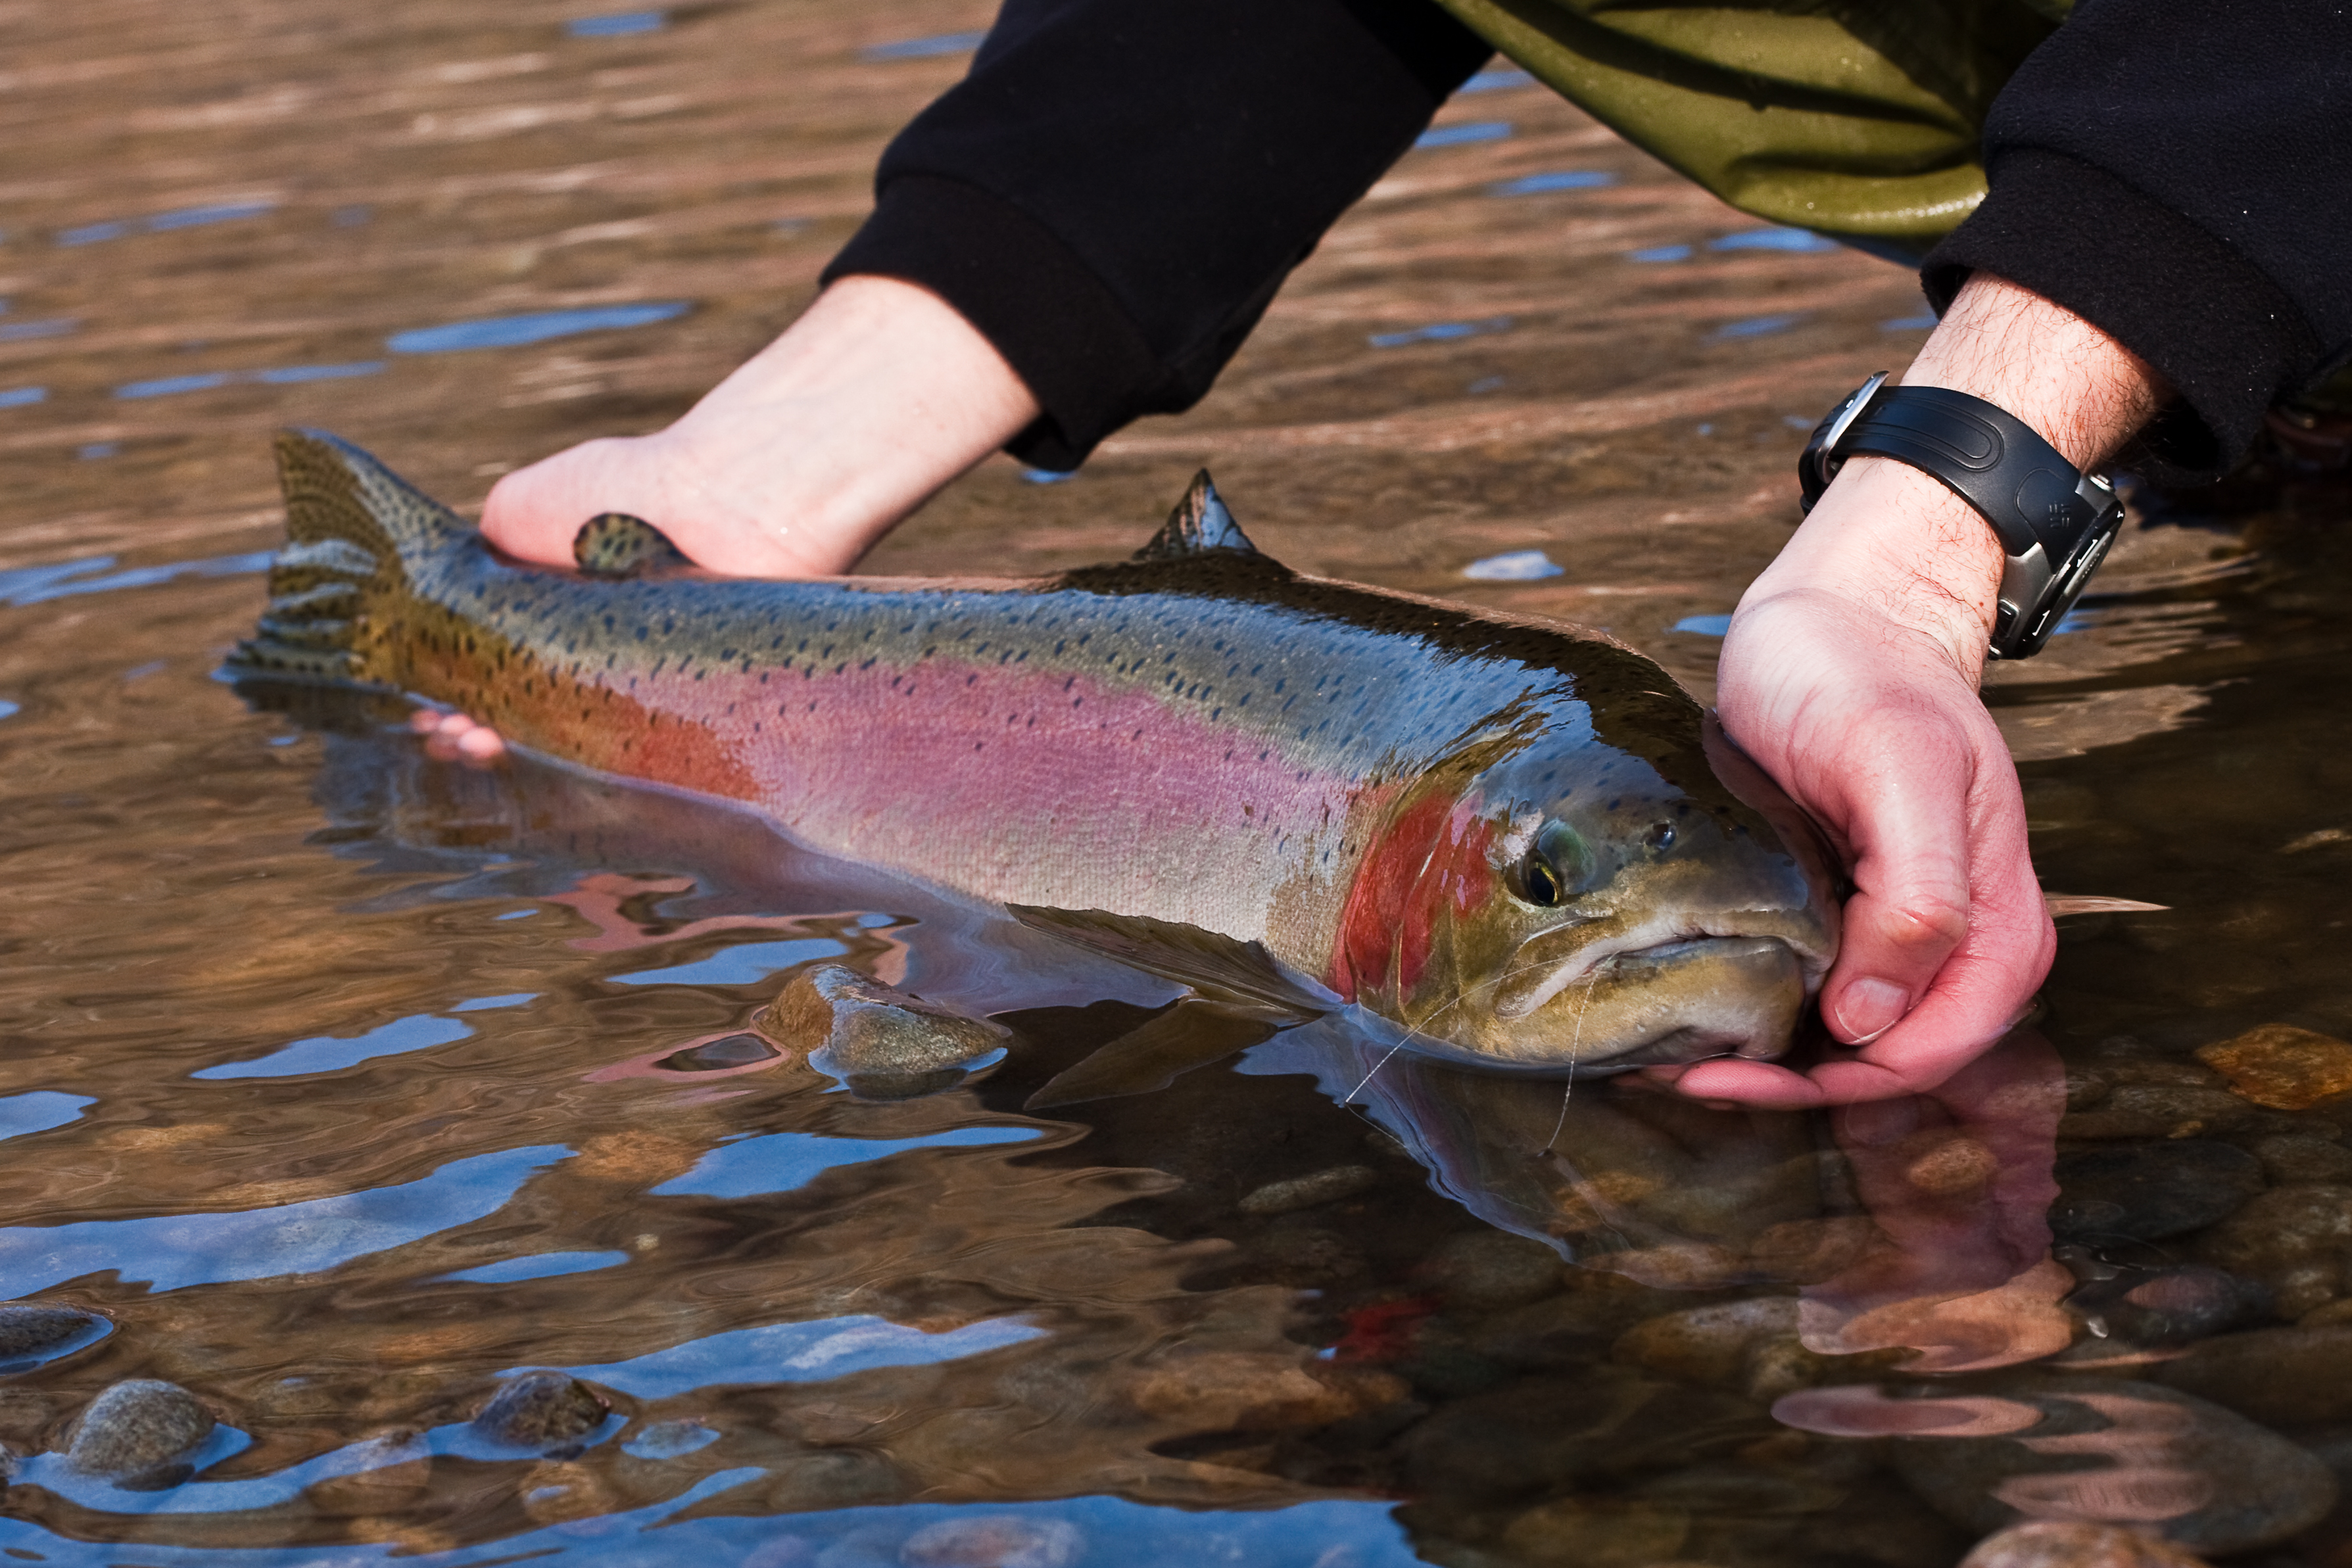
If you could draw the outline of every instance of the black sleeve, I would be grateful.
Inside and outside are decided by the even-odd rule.
[[[1074,468],[1102,437],[1142,414],[1187,409],[1203,395],[1291,270],[1427,125],[1440,104],[1490,56],[1490,47],[1429,0],[1007,0],[965,79],[926,110],[888,147],[877,171],[877,207],[824,275],[879,274],[918,283],[950,303],[1004,354],[1045,412],[1008,447],[1024,462]]]
[[[2156,472],[2173,478],[2218,475],[2244,456],[2268,405],[2340,366],[2352,352],[2352,7],[2307,0],[2080,0],[2070,19],[2027,59],[1994,103],[1985,135],[1990,193],[1981,207],[1929,256],[1922,278],[1939,310],[1975,268],[1997,274],[2074,310],[2146,360],[2179,394],[2144,440]]]

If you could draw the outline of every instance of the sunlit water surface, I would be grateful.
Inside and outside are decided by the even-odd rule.
[[[197,7],[0,5],[0,831],[10,893],[0,944],[0,1297],[93,1308],[112,1332],[0,1377],[0,1551],[40,1562],[984,1563],[1948,1564],[2006,1518],[2111,1519],[2279,1564],[2347,1561],[2330,1471],[2352,1459],[2352,1398],[2253,1331],[2303,1321],[2306,1358],[2351,1320],[2352,1159],[2334,1103],[2258,1106],[2191,1051],[2268,1023],[2352,1035],[2342,893],[2352,868],[2352,580],[2343,489],[2261,477],[2200,514],[2148,499],[2072,631],[1990,693],[2021,759],[2046,885],[2169,907],[2068,917],[2040,1026],[1932,1101],[1844,1117],[1788,1118],[1438,1071],[1301,1031],[1140,1092],[1034,1113],[1028,1096],[1175,994],[782,842],[755,821],[526,763],[488,776],[428,762],[386,711],[257,712],[213,674],[255,613],[275,528],[265,435],[288,421],[335,427],[460,504],[506,469],[585,435],[657,424],[789,318],[860,214],[882,140],[961,69],[985,9],[929,0],[698,5],[667,13],[417,4],[362,16],[313,0]],[[1921,305],[1905,274],[1722,209],[1509,72],[1485,77],[1305,267],[1208,404],[1128,433],[1064,483],[995,460],[940,498],[876,558],[892,571],[1037,570],[1129,550],[1205,460],[1260,542],[1298,568],[1610,626],[1706,692],[1724,613],[1796,517],[1790,460],[1821,407],[1921,340]],[[758,1011],[793,973],[837,962],[1010,1023],[1003,1060],[926,1097],[861,1100],[759,1031]],[[139,1491],[74,1475],[55,1451],[97,1392],[130,1376],[179,1383],[223,1421],[182,1484]],[[556,1454],[502,1449],[467,1424],[504,1375],[567,1369],[611,1402],[605,1425]]]

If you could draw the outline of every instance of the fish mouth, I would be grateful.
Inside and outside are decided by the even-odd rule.
[[[1510,967],[1513,976],[1496,986],[1492,1009],[1499,1019],[1526,1018],[1572,987],[1663,979],[1672,970],[1691,966],[1727,966],[1733,969],[1769,967],[1784,953],[1796,967],[1804,995],[1816,993],[1831,960],[1796,932],[1737,929],[1742,922],[1724,921],[1725,930],[1691,929],[1684,921],[1652,921],[1605,936],[1585,932],[1586,922],[1559,927],[1529,938],[1521,946]],[[1573,947],[1554,959],[1549,952],[1572,942]]]
[[[1558,964],[1526,986],[1499,988],[1493,1010],[1500,1022],[1521,1022],[1555,999],[1573,1019],[1573,1027],[1547,1030],[1512,1053],[1520,1068],[1615,1072],[1641,1066],[1685,1063],[1711,1057],[1771,1058],[1785,1051],[1809,992],[1806,964],[1798,947],[1778,935],[1678,936],[1636,947],[1618,944],[1582,961]]]

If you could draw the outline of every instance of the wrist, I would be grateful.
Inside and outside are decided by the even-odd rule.
[[[1973,685],[1982,673],[2005,562],[2000,543],[1974,507],[1928,475],[1890,458],[1853,458],[1774,562],[1753,582],[1740,602],[1738,620],[1783,597],[1828,598],[1928,644]]]

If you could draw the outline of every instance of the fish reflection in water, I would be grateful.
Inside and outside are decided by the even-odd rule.
[[[437,767],[366,724],[328,738],[320,844],[399,879],[372,910],[533,902],[559,917],[593,989],[695,953],[823,937],[836,962],[1014,1025],[1005,1059],[926,1099],[869,1105],[840,1092],[754,1020],[790,970],[604,991],[635,1012],[618,1049],[575,1027],[505,1062],[475,1040],[336,1065],[356,1092],[426,1116],[467,1105],[468,1158],[509,1161],[456,1209],[380,1185],[358,1207],[408,1204],[425,1222],[373,1232],[323,1208],[344,1248],[280,1260],[309,1274],[257,1281],[281,1322],[331,1322],[342,1364],[276,1383],[223,1424],[252,1443],[171,1492],[119,1499],[35,1462],[18,1479],[92,1517],[209,1515],[247,1546],[282,1540],[289,1510],[340,1538],[355,1488],[389,1539],[425,1551],[462,1539],[532,1551],[590,1521],[615,1541],[656,1525],[735,1552],[791,1528],[813,1555],[857,1529],[896,1544],[993,1506],[1029,1521],[1171,1542],[1215,1535],[1246,1562],[1314,1562],[1338,1539],[1379,1563],[1551,1518],[1674,1531],[1685,1554],[1767,1527],[1706,1490],[1775,1488],[1774,1542],[1807,1553],[1879,1528],[1890,1495],[1835,1453],[1892,1439],[1905,1480],[1977,1532],[2020,1516],[2116,1520],[2230,1550],[2216,1437],[2262,1455],[2305,1510],[2326,1490],[2309,1459],[2235,1416],[2126,1375],[2141,1350],[2120,1335],[2075,1343],[2084,1301],[2115,1294],[2053,1260],[2045,1219],[2062,1078],[2046,1045],[2021,1035],[1929,1097],[1807,1116],[1714,1109],[1633,1085],[1510,1078],[1400,1054],[1329,1019],[1273,1035],[1186,1040],[1179,989],[892,878],[804,855],[748,813],[528,763],[492,777]],[[464,1415],[494,1378],[534,1366],[568,1369],[613,1399],[612,1437],[516,1483],[509,1460],[471,1449]],[[1572,1263],[1499,1298],[1429,1270],[1499,1230]],[[205,1275],[197,1230],[263,1224],[261,1212],[126,1224],[177,1229],[186,1260],[153,1287],[200,1301],[209,1282],[267,1274],[260,1262]],[[583,982],[552,974],[464,1017],[496,1040]],[[558,1148],[515,1093],[553,1062],[575,1128]],[[83,1280],[126,1249],[53,1231],[37,1239]],[[1563,1470],[1494,1473],[1496,1440],[1543,1452]],[[1402,1536],[1380,1502],[1325,1503],[1332,1490],[1416,1495]],[[1346,1159],[1382,1166],[1314,1191],[1297,1173]],[[1235,1197],[1286,1172],[1306,1210]],[[1139,1051],[1134,1020],[1178,1019]],[[1049,1114],[1023,1108],[1059,1083]]]

